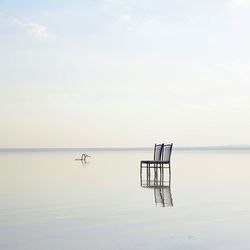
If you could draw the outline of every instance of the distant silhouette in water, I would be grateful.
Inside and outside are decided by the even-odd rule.
[[[82,160],[86,161],[86,158],[89,157],[90,157],[90,156],[86,154],[82,154],[81,159]]]
[[[86,158],[88,157],[92,157],[84,153],[82,154],[80,159],[74,159],[77,160],[84,161],[85,164],[86,162]]]

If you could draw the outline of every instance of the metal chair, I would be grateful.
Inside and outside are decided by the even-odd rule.
[[[140,175],[141,187],[146,188],[154,188],[155,204],[160,204],[163,206],[173,206],[173,201],[171,193],[171,174],[170,161],[173,144],[155,144],[154,155],[154,160],[145,161],[141,161],[140,170]],[[147,168],[146,177],[147,178],[143,179],[142,170],[143,166]],[[166,180],[164,172],[164,168],[168,168],[168,177]],[[151,180],[151,168],[154,168],[152,175],[153,178]]]
[[[170,160],[172,149],[173,144],[155,144],[154,153],[154,160],[145,160],[141,161],[140,166],[140,176],[142,176],[142,170],[143,166],[147,171],[147,175],[150,175],[150,169],[153,168],[155,172],[159,167],[161,172],[165,166],[166,167],[169,168],[169,174],[170,172]]]
[[[154,151],[154,156],[153,160],[143,160],[140,162],[140,166],[141,168],[146,167],[150,167],[151,164],[155,165],[155,163],[161,161],[162,157],[162,151],[164,147],[164,144],[155,144]]]

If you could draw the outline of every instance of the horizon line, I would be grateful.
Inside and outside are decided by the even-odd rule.
[[[149,146],[145,147],[0,147],[0,152],[11,152],[20,151],[18,152],[26,151],[24,152],[33,151],[78,151],[82,150],[89,151],[139,151],[143,150],[148,151],[153,149],[153,147],[147,147]],[[250,145],[225,145],[223,146],[179,146],[173,147],[173,150],[182,151],[192,151],[198,150],[196,151],[221,150],[250,150]]]

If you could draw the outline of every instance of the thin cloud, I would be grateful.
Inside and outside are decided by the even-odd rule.
[[[248,7],[250,4],[250,0],[232,0],[232,3],[235,5],[239,6]]]
[[[48,39],[55,38],[55,35],[51,33],[48,32],[47,28],[43,25],[39,24],[35,22],[24,22],[16,18],[14,18],[13,21],[14,24],[28,33],[34,37],[40,39]]]
[[[120,16],[118,20],[120,23],[130,23],[132,21],[132,17],[128,15],[124,15],[126,16]]]

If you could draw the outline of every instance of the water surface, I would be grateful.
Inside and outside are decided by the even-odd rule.
[[[80,156],[79,151],[57,152],[0,152],[0,168],[1,172],[0,181],[0,249],[75,249],[98,250],[136,249],[249,249],[250,243],[249,235],[250,213],[250,153],[246,151],[209,151],[173,152],[171,168],[172,172],[170,189],[165,189],[165,192],[170,192],[172,205],[167,199],[164,205],[158,195],[160,191],[153,188],[141,188],[139,165],[140,159],[152,159],[152,151],[92,151],[87,153],[91,155],[86,164],[74,160]]]

